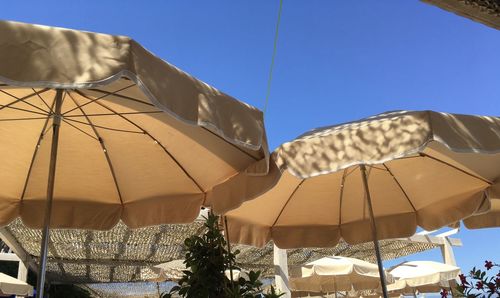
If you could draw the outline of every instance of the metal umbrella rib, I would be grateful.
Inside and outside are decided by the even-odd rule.
[[[45,134],[45,130],[47,129],[48,124],[51,117],[49,114],[46,118],[46,121],[45,121],[40,133],[39,138],[33,151],[33,153],[28,171],[26,175],[25,181],[23,189],[21,196],[21,201],[24,199],[30,176],[32,169],[37,153]],[[53,101],[52,106],[56,105],[55,104],[55,101]]]
[[[232,143],[233,142],[228,142],[228,144],[242,153],[243,153],[249,157],[256,161],[259,159],[257,158],[246,151],[242,149],[238,146]],[[204,130],[212,134],[212,135],[225,142],[224,138],[223,138],[219,135],[204,127],[203,128]]]
[[[396,177],[390,169],[384,162],[383,165],[392,177],[404,195],[410,205],[415,213],[417,213],[417,211],[414,205],[410,199],[406,192]]]
[[[69,122],[72,122],[80,124],[89,126],[93,126],[97,128],[113,131],[119,132],[130,133],[138,134],[142,134],[145,132],[140,131],[136,131],[120,129],[116,128],[108,127],[100,125],[91,125],[88,123],[82,121],[69,118],[67,118],[65,117],[64,119]]]
[[[39,98],[40,97],[38,93],[34,89],[34,94],[30,95],[30,97],[25,99],[20,98],[13,95],[1,89],[0,88],[0,92],[2,92],[2,93],[12,97],[16,100],[16,103],[22,102],[42,112],[43,113],[47,114],[50,112],[28,102],[27,99],[34,97],[36,94]]]
[[[294,196],[298,190],[305,180],[306,179],[302,179],[294,189],[285,203],[279,212],[275,220],[274,221],[272,226],[275,226],[279,219],[291,200]]]
[[[81,105],[71,109],[63,113],[62,115],[65,116],[69,113],[78,109],[82,107],[107,97],[115,94],[118,92],[120,92],[135,86],[135,84],[132,84],[125,87],[119,89],[113,92],[106,93],[105,95],[95,98],[93,98],[93,99],[86,96],[83,92],[79,90],[76,90],[74,91],[81,95],[90,100],[90,101],[85,103]]]
[[[443,164],[460,172],[469,176],[477,179],[489,184],[490,186],[492,183],[492,182],[485,179],[469,172],[459,168],[451,164],[441,160],[437,158],[425,153],[421,153],[422,156],[425,157],[430,158],[430,159]]]
[[[31,89],[37,96],[45,105],[49,110],[51,114],[52,113],[54,112],[53,110],[53,106],[49,106],[47,102],[42,98],[44,97],[42,97],[40,92],[35,90],[36,89],[32,88]]]
[[[26,96],[19,98],[17,98],[8,93],[3,90],[0,89],[3,93],[7,93],[6,94],[15,98],[17,99],[5,105],[0,106],[0,110],[2,110],[3,109],[19,102],[25,101],[25,100],[30,98],[34,96],[45,92],[51,89],[47,88],[41,91],[37,92],[35,92]]]
[[[98,141],[98,138],[97,138],[86,132],[80,128],[70,122],[65,120],[66,119],[62,119],[62,121],[71,127],[77,130],[93,139]]]
[[[119,94],[116,92],[121,92],[122,90],[115,92],[111,92],[103,90],[97,89],[90,89],[88,90],[99,92],[108,95],[113,95],[113,96],[128,100],[140,103],[148,106],[155,107],[153,104],[149,103],[143,101],[132,97]],[[135,83],[134,85],[131,86],[135,86]]]

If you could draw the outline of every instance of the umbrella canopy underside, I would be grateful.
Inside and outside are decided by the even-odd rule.
[[[500,197],[500,117],[458,115],[426,111],[402,111],[384,114],[354,122],[336,126],[317,129],[279,147],[271,156],[275,162],[267,177],[251,177],[242,173],[215,188],[210,195],[219,199],[225,196],[236,198],[255,197],[228,213],[229,235],[233,242],[262,246],[272,239],[281,248],[334,246],[342,238],[349,243],[355,244],[372,240],[368,208],[360,165],[366,165],[368,185],[379,239],[408,237],[414,234],[418,226],[428,230],[434,230],[489,209],[491,200]],[[268,192],[262,190],[271,187]],[[239,188],[235,185],[246,185]]]

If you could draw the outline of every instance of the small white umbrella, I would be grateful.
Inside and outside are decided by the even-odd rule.
[[[431,261],[414,261],[404,263],[390,270],[389,271],[396,280],[393,284],[389,284],[387,288],[390,293],[413,293],[417,291],[424,293],[438,292],[444,288],[450,288],[450,281],[454,281],[460,272],[460,268],[455,266],[445,264]]]
[[[321,292],[326,293],[342,291],[361,290],[365,290],[376,289],[380,287],[380,279],[377,265],[361,260],[353,258],[333,256],[335,257],[326,257],[299,267],[292,267],[290,271],[290,288],[296,291]],[[387,276],[389,280],[392,278]]]
[[[0,272],[0,295],[10,295],[25,296],[29,296],[33,295],[33,287],[26,283],[20,280]]]
[[[184,274],[183,271],[187,270],[184,263],[184,260],[172,260],[172,261],[160,264],[146,269],[141,272],[141,276],[144,280],[156,282],[173,281],[177,281],[181,279]],[[243,271],[236,269],[232,269],[233,280],[238,280],[240,277],[248,280],[249,278],[247,273]],[[225,274],[228,279],[231,279],[231,274],[230,270],[226,270]]]

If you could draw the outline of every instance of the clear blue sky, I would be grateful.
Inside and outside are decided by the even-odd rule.
[[[500,115],[500,32],[415,0],[348,1],[318,0],[284,0],[281,26],[273,85],[266,120],[269,140],[272,148],[312,128],[356,119],[388,110],[407,109],[425,109],[468,114]],[[261,108],[264,103],[279,0],[159,1],[71,1],[28,1],[6,1],[2,3],[0,18],[19,21],[131,36],[157,55],[195,76],[240,99]],[[458,264],[466,270],[475,265],[482,266],[485,259],[493,259],[500,263],[500,228],[476,231],[462,230],[459,235],[465,246],[455,249]],[[439,250],[408,257],[407,260],[422,259],[441,260]]]

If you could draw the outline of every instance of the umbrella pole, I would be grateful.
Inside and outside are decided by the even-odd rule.
[[[372,233],[372,237],[374,245],[376,255],[381,284],[383,295],[386,298],[388,297],[386,283],[385,275],[382,262],[377,235],[376,225],[374,217],[371,199],[366,172],[366,168],[364,164],[360,165],[362,177],[365,192],[369,211],[370,215],[370,220]]]
[[[225,237],[226,237],[228,253],[230,254],[231,252],[231,248],[229,238],[228,226],[227,221],[227,217],[225,216],[223,216],[225,231]],[[232,287],[234,286],[233,274],[232,267],[232,263],[230,260],[229,267],[231,283]]]
[[[53,118],[53,132],[51,148],[47,192],[47,199],[45,208],[45,212],[40,255],[40,259],[37,278],[36,295],[37,298],[44,298],[44,289],[46,269],[47,262],[48,244],[50,236],[50,231],[49,229],[51,216],[53,196],[55,177],[59,133],[59,129],[61,120],[61,110],[63,90],[61,89],[57,89],[55,99],[55,108]]]

